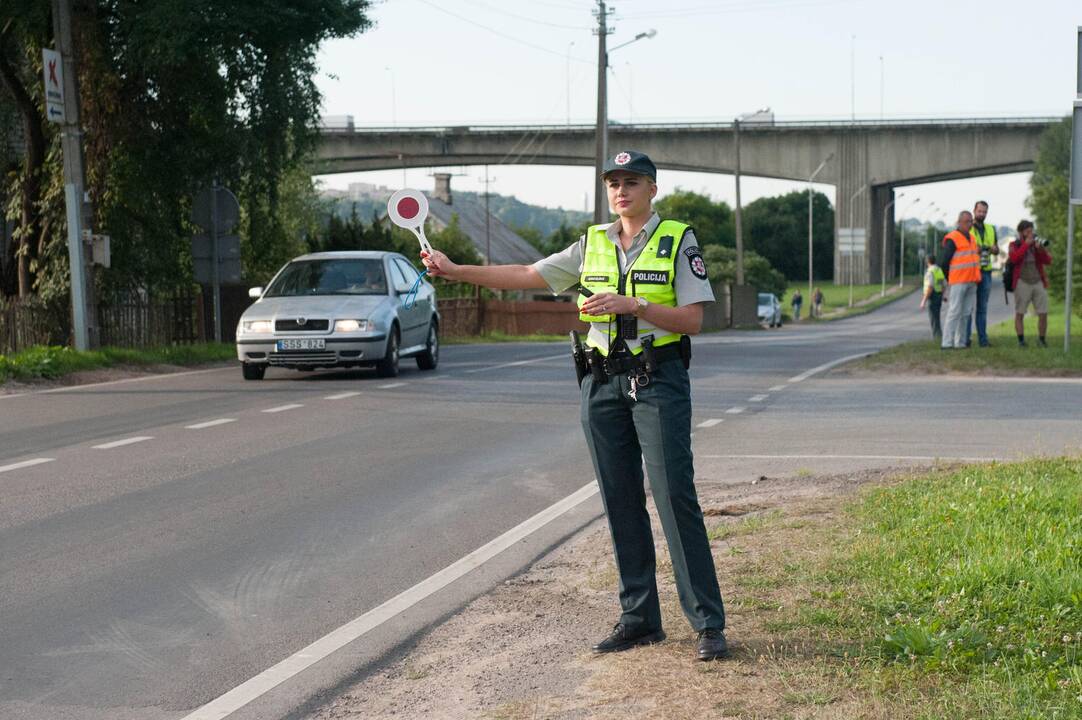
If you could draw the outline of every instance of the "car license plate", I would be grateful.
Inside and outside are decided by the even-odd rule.
[[[325,339],[321,338],[301,338],[297,339],[285,339],[277,341],[277,351],[296,350],[321,350],[325,349]]]

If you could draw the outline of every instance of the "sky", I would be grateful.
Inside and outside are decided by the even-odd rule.
[[[680,121],[728,121],[740,114],[769,106],[779,120],[881,118],[1062,116],[1069,113],[1075,96],[1076,36],[1082,21],[1082,2],[1063,0],[948,0],[890,3],[874,0],[615,0],[608,41],[610,49],[651,29],[656,35],[610,52],[609,119],[619,122]],[[327,43],[319,50],[317,83],[323,95],[325,115],[351,115],[357,126],[434,126],[470,124],[593,123],[596,110],[596,2],[589,0],[389,0],[372,5],[373,29],[356,37]],[[989,221],[1012,226],[1027,215],[1028,172],[911,186],[898,202],[899,215],[925,220],[948,220],[980,198],[990,202]],[[592,207],[592,167],[491,165],[491,191],[540,205],[573,209]],[[452,189],[483,191],[484,167],[452,167],[341,174],[320,177],[325,188],[344,188],[353,181],[431,190],[433,170],[466,174],[452,179]],[[680,187],[734,203],[734,183],[731,175],[668,171],[659,168],[659,197]],[[740,186],[743,202],[807,187],[804,183],[744,177]],[[817,184],[816,188],[834,200],[834,186]]]

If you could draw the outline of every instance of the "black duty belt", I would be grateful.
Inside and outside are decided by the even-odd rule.
[[[602,367],[608,376],[626,374],[641,367],[643,363],[642,353],[635,355],[625,354],[611,355],[602,359]],[[680,343],[672,343],[653,350],[654,359],[657,364],[673,360],[681,359]]]

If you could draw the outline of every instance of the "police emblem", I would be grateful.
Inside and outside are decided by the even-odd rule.
[[[614,159],[614,164],[621,166],[628,164],[631,160],[631,155],[627,152],[620,152]]]
[[[688,257],[689,265],[693,275],[700,279],[707,279],[707,269],[699,247],[694,246],[684,250],[684,254]]]

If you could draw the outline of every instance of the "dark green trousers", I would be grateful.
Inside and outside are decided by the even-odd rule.
[[[621,622],[632,628],[661,629],[661,617],[656,580],[655,551],[645,496],[643,469],[644,460],[653,496],[670,551],[680,601],[686,617],[694,629],[725,628],[724,610],[703,517],[695,489],[690,433],[691,419],[690,381],[681,361],[661,362],[647,387],[638,389],[636,402],[629,397],[630,381],[623,374],[597,385],[588,374],[582,384],[581,419],[598,480],[609,525],[620,582]]]

